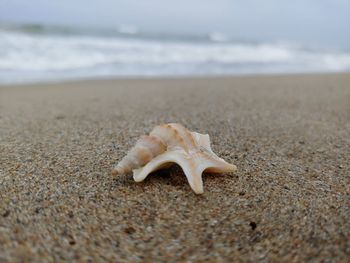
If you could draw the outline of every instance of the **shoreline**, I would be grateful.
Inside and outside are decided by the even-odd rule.
[[[206,79],[216,79],[249,78],[266,78],[273,77],[271,78],[286,77],[311,76],[340,75],[346,75],[350,74],[350,71],[338,71],[334,72],[302,72],[280,73],[255,73],[237,74],[197,75],[185,75],[173,76],[169,75],[149,76],[125,76],[115,77],[111,76],[103,77],[87,77],[67,79],[47,80],[29,82],[9,83],[0,83],[0,88],[7,87],[25,86],[50,85],[60,84],[81,83],[93,81],[93,82],[106,81],[136,81],[159,80],[169,81],[176,80],[183,80]]]

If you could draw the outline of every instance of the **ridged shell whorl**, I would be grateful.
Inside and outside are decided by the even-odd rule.
[[[129,172],[135,169],[142,167],[155,157],[167,150],[172,149],[179,147],[183,149],[188,152],[190,148],[196,147],[195,141],[190,131],[183,126],[175,123],[171,123],[157,126],[152,130],[149,136],[145,135],[138,140],[136,144],[114,169],[112,172],[113,175],[124,174]]]
[[[155,127],[150,134],[152,136],[158,137],[159,138],[167,145],[167,149],[171,149],[177,147],[179,147],[187,151],[191,148],[195,148],[196,144],[192,135],[190,131],[183,126],[179,124],[175,123],[170,123],[172,124],[168,124],[160,125]]]
[[[113,175],[124,174],[129,172],[142,166],[146,164],[156,156],[162,153],[166,150],[166,146],[159,137],[143,135],[136,143],[136,144],[114,169],[112,172]]]

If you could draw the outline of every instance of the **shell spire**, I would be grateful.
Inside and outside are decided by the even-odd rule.
[[[112,175],[120,175],[133,171],[133,177],[136,182],[142,182],[151,172],[171,166],[173,163],[177,163],[182,169],[191,187],[195,193],[199,194],[203,193],[202,172],[221,173],[232,172],[237,169],[235,165],[228,163],[216,155],[211,149],[209,135],[205,135],[190,131],[180,124],[176,123],[170,123],[157,126],[151,131],[150,135],[143,136],[138,140],[136,144],[112,171]]]
[[[159,137],[143,135],[136,143],[136,144],[122,160],[118,164],[112,171],[112,175],[118,175],[125,174],[143,166],[146,164],[156,156],[166,151],[166,146]]]

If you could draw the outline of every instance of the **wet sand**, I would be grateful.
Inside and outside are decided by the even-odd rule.
[[[350,262],[350,74],[263,76],[178,79],[92,80],[66,83],[0,87],[0,262],[96,262],[100,261],[121,262],[233,262]],[[234,174],[204,175],[204,195],[196,195],[190,188],[182,171],[177,167],[151,174],[143,183],[135,183],[130,174],[113,179],[110,174],[113,165],[124,156],[140,135],[149,132],[156,124],[178,121],[193,131],[210,134],[214,152],[239,168]]]

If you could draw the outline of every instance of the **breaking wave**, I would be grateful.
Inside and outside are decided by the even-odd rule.
[[[228,37],[218,33],[208,34],[207,39],[203,37],[183,38],[179,37],[167,38],[153,35],[147,36],[136,28],[124,26],[116,29],[116,33],[110,33],[74,31],[73,29],[56,27],[47,28],[39,26],[28,26],[12,28],[0,27],[0,83],[8,83],[82,78],[130,76],[173,76],[274,73],[317,72],[333,72],[348,71],[350,67],[350,54],[342,52],[329,52],[306,49],[297,46],[284,43],[252,43],[232,41]]]

